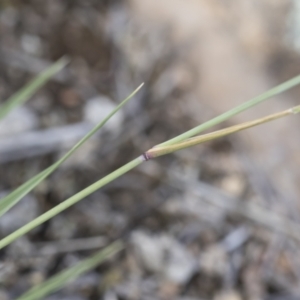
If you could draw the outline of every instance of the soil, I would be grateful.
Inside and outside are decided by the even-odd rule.
[[[0,219],[0,236],[5,236],[155,145],[179,134],[241,103],[298,74],[300,70],[297,32],[300,15],[297,1],[255,0],[251,1],[191,0],[98,1],[17,0],[0,2],[0,100],[4,101],[48,65],[66,54],[70,59],[70,64],[26,103],[21,110],[8,116],[6,123],[0,123],[0,191],[3,196],[54,162],[84,134],[99,115],[99,120],[142,82],[146,85],[122,110],[118,116],[52,175]],[[53,218],[1,251],[0,286],[0,300],[13,299],[60,271],[73,265],[118,238],[124,240],[126,250],[84,275],[45,299],[81,300],[85,299],[124,300],[148,299],[209,300],[300,299],[299,222],[300,141],[298,132],[299,118],[292,117],[147,162]],[[294,89],[226,122],[217,128],[256,118],[297,104],[299,88]]]

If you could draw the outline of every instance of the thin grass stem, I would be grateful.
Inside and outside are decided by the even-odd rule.
[[[163,146],[159,145],[145,152],[144,156],[149,159],[168,154],[183,149],[205,142],[226,136],[233,133],[265,123],[287,116],[293,114],[300,113],[300,106],[296,106],[296,107],[277,113],[269,115],[265,117],[233,126],[220,130],[210,133],[188,139],[182,142],[173,145],[167,146]]]
[[[166,144],[161,144],[149,150],[139,157],[135,159],[108,175],[86,188],[40,216],[1,240],[0,243],[0,249],[1,249],[9,244],[19,237],[22,236],[34,228],[40,225],[44,222],[52,218],[69,207],[73,205],[87,196],[136,167],[144,161],[148,160],[151,156],[167,154],[167,151],[173,150],[171,152],[197,144],[204,141],[202,136],[197,138],[188,140],[188,139],[178,146],[179,142],[178,141],[174,148],[164,148]],[[206,129],[216,124],[216,120],[218,121],[226,119],[231,116],[254,105],[267,98],[294,86],[300,82],[300,74],[299,76],[275,88],[251,101],[244,104],[208,122],[204,123],[204,127],[199,126],[191,131],[188,131],[186,136],[190,138],[191,132],[196,134],[201,127]],[[221,135],[220,131],[216,133],[211,133],[210,135],[215,134],[208,139],[206,134],[205,141],[216,138],[253,126],[290,114],[294,114],[300,112],[300,108],[298,105],[297,107],[254,121],[245,124],[234,126],[234,129],[224,129]],[[180,135],[177,140],[182,141],[184,135]],[[174,139],[167,142],[174,144]]]
[[[57,291],[70,281],[75,279],[82,274],[92,269],[101,263],[122,250],[125,247],[121,241],[116,241],[103,249],[92,256],[80,262],[74,266],[59,273],[48,280],[35,287],[34,287],[15,300],[35,300],[42,299],[51,293]]]
[[[30,82],[6,100],[0,107],[0,120],[3,118],[12,110],[17,106],[22,104],[26,101],[40,88],[52,77],[64,68],[69,61],[66,57],[63,57],[37,76]]]
[[[256,97],[228,111],[186,132],[177,136],[163,143],[159,144],[159,146],[163,146],[172,145],[185,140],[194,136],[226,120],[254,106],[272,97],[290,89],[294,87],[300,83],[300,75],[299,75],[279,85]]]
[[[71,197],[66,200],[30,222],[25,225],[11,234],[0,240],[0,250],[12,242],[19,237],[22,236],[34,228],[47,221],[68,208],[107,184],[126,173],[132,169],[136,167],[144,161],[142,155],[118,169],[103,178]]]
[[[52,173],[65,161],[93,135],[106,124],[108,120],[128,102],[142,87],[144,85],[143,83],[134,91],[115,108],[108,116],[97,125],[78,142],[60,159],[55,163],[23,184],[15,190],[0,200],[0,217],[12,207],[17,203],[27,194],[47,177]]]

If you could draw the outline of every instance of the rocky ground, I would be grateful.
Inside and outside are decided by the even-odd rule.
[[[142,82],[146,82],[143,90],[90,141],[49,178],[0,219],[0,235],[5,236],[26,223],[143,152],[152,146],[181,133],[299,73],[299,42],[297,38],[300,15],[298,2],[262,0],[247,1],[195,0],[96,1],[17,0],[0,2],[0,99],[5,99],[48,65],[65,54],[72,59],[70,65],[42,89],[23,107],[18,108],[0,124],[0,193],[4,195],[55,161],[81,137]],[[0,300],[13,299],[31,287],[86,257],[117,238],[125,239],[127,247],[121,254],[81,277],[47,299],[81,300],[85,299],[124,300],[150,299],[207,300],[291,300],[300,298],[299,221],[300,140],[297,127],[300,121],[288,119],[148,162],[85,199],[15,242],[1,252],[0,285]],[[298,96],[299,88],[226,123],[230,125],[299,103]]]

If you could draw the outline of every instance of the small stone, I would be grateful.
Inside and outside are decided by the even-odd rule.
[[[241,196],[245,188],[245,180],[239,175],[237,174],[233,174],[235,175],[226,176],[221,182],[221,188],[227,192],[231,195],[237,197]]]
[[[89,122],[95,125],[99,123],[105,118],[116,108],[116,104],[111,101],[108,97],[103,96],[99,96],[89,100],[85,106],[84,111],[84,119]],[[113,133],[118,132],[121,128],[124,118],[122,113],[123,112],[119,111],[105,124],[104,128]]]
[[[216,246],[212,246],[205,252],[201,255],[200,262],[200,266],[204,271],[205,272],[210,275],[219,275],[223,276],[226,271],[227,267],[227,256],[225,251],[222,247]]]
[[[23,34],[21,38],[21,45],[23,49],[23,50],[29,54],[36,55],[40,55],[42,52],[42,45],[41,41],[39,37],[35,35],[25,34]]]
[[[237,293],[239,292],[232,290],[228,290],[230,291],[224,291],[218,294],[214,297],[214,300],[242,300],[242,298],[240,294],[241,293]]]
[[[172,282],[163,282],[160,288],[159,294],[162,300],[163,299],[176,299],[176,296],[180,293],[180,289],[179,285],[176,284]]]
[[[80,103],[80,99],[79,95],[74,91],[76,90],[70,89],[65,89],[61,91],[59,97],[61,102],[64,106],[68,108],[72,108],[77,107]]]
[[[150,271],[163,275],[166,280],[178,284],[182,284],[188,281],[196,269],[196,266],[194,258],[183,246],[170,236],[164,235],[152,236],[146,233],[141,231],[137,232],[134,232],[132,236],[132,242],[136,252],[141,261],[144,265],[144,267]]]
[[[0,136],[12,135],[13,134],[25,132],[33,129],[37,127],[38,123],[38,119],[36,115],[28,108],[24,106],[20,106],[12,110],[4,119],[0,121]]]
[[[116,293],[111,290],[110,290],[106,292],[105,293],[103,297],[104,300],[118,300]]]
[[[42,283],[45,280],[44,275],[44,274],[38,271],[31,273],[30,276],[29,280],[31,285],[34,286],[35,286]]]

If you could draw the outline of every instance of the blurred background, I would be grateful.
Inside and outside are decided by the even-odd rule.
[[[13,111],[0,125],[0,192],[3,196],[54,162],[142,82],[146,85],[99,133],[35,190],[0,219],[0,236],[5,236],[153,146],[187,130],[243,102],[300,73],[300,3],[296,0],[163,0],[104,0],[100,1],[54,0],[1,0],[0,5],[0,100],[5,100],[46,67],[66,54],[71,60],[67,68],[53,79],[23,106]],[[47,299],[81,300],[90,299],[119,300],[153,299],[204,300],[287,300],[300,299],[300,200],[300,157],[299,118],[291,117],[145,163],[19,239],[1,252],[0,277],[0,300],[13,299],[31,287],[81,260],[118,238],[126,239],[126,250],[106,263],[87,273]],[[294,89],[228,121],[217,128],[256,118],[299,104],[299,87]]]

